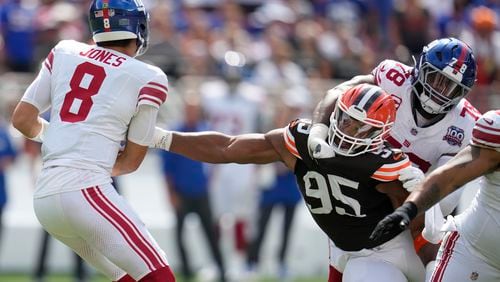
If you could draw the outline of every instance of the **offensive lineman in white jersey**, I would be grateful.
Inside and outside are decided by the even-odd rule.
[[[61,41],[55,46],[47,57],[37,77],[28,88],[16,108],[12,118],[13,125],[28,138],[42,143],[43,168],[37,181],[34,197],[34,209],[38,219],[46,231],[71,248],[79,255],[113,281],[127,282],[132,281],[170,282],[175,280],[165,255],[131,207],[111,186],[111,175],[119,175],[135,171],[141,163],[152,140],[159,106],[167,99],[167,76],[159,69],[139,61],[133,57],[144,52],[148,42],[148,14],[140,0],[93,0],[90,9],[89,20],[96,46],[72,41]],[[38,116],[51,107],[51,124]],[[120,144],[126,138],[127,144],[119,156]]]
[[[430,167],[441,166],[468,144],[474,123],[481,114],[464,98],[474,84],[476,75],[476,63],[471,50],[465,43],[453,38],[444,38],[432,42],[425,47],[417,65],[413,68],[392,60],[384,60],[368,75],[358,76],[330,90],[316,108],[313,118],[314,124],[309,137],[308,144],[312,156],[316,158],[327,158],[333,154],[331,147],[325,140],[328,130],[328,119],[335,103],[339,90],[361,83],[372,83],[378,85],[393,97],[397,105],[397,115],[393,129],[387,139],[392,146],[400,149],[407,154],[414,165],[426,173]],[[330,243],[330,282],[342,280],[342,272],[345,267],[342,262],[345,252]],[[419,234],[415,241],[415,246],[425,264],[434,258],[437,248],[428,244]],[[455,207],[461,194],[456,194],[441,205],[442,213],[448,215]],[[423,175],[415,166],[403,171],[400,179],[404,180],[411,175],[420,174],[422,179]],[[406,184],[405,188],[411,190],[418,180]]]
[[[446,225],[447,233],[442,241],[436,264],[430,281],[434,282],[443,281],[500,281],[500,110],[486,112],[477,122],[472,133],[471,144],[462,150],[449,162],[433,171],[410,195],[402,206],[379,222],[374,232],[374,238],[392,230],[407,226],[410,221],[418,214],[430,208],[440,200],[466,183],[476,178],[483,176],[480,181],[480,187],[471,204],[465,211],[449,221]]]

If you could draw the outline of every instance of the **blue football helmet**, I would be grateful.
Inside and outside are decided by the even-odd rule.
[[[142,55],[146,50],[148,46],[149,36],[149,15],[144,6],[141,0],[93,0],[90,8],[89,17],[90,26],[93,36],[94,42],[101,42],[130,39],[137,39],[137,47],[136,56]]]
[[[454,38],[444,38],[433,41],[424,47],[420,59],[415,68],[412,91],[418,98],[423,109],[430,114],[441,114],[449,112],[468,93],[475,82],[476,78],[476,62],[471,49],[466,43]]]

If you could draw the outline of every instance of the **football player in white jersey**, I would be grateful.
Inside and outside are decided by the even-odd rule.
[[[440,200],[466,183],[476,178],[481,177],[479,190],[471,204],[465,211],[454,218],[450,217],[445,226],[446,234],[442,242],[435,267],[430,281],[500,281],[500,110],[486,112],[476,123],[473,130],[471,144],[462,150],[451,160],[428,175],[422,183],[410,194],[404,205],[382,220],[374,231],[374,238],[392,230],[407,226],[410,221],[418,214],[430,208]]]
[[[34,196],[34,209],[38,219],[46,231],[71,248],[79,255],[113,281],[176,281],[165,255],[131,207],[111,186],[111,176],[132,172],[138,168],[144,158],[152,139],[159,107],[167,99],[167,76],[159,69],[133,58],[144,52],[148,42],[148,14],[140,0],[93,0],[90,7],[89,20],[96,46],[72,41],[61,41],[52,50],[45,60],[37,77],[28,88],[16,108],[12,118],[13,125],[28,138],[42,143],[43,168],[37,180]],[[38,116],[49,108],[51,112],[51,124]],[[126,145],[119,155],[120,143],[126,139]]]
[[[392,95],[397,105],[397,117],[393,129],[386,140],[394,147],[399,148],[408,155],[414,166],[424,172],[443,164],[468,144],[471,137],[472,128],[480,113],[464,98],[474,84],[476,76],[476,63],[470,47],[456,38],[442,38],[434,41],[424,47],[422,55],[414,68],[392,60],[384,60],[368,75],[358,76],[338,86],[340,89],[361,83],[374,83]],[[328,118],[334,107],[337,91],[330,90],[317,107],[313,116],[314,124],[309,137],[308,144],[312,157],[323,158],[331,156],[333,151],[326,141],[326,135],[328,131]],[[425,263],[434,259],[437,249],[437,245],[426,244],[426,240],[420,235],[416,235],[415,246]],[[338,264],[343,252],[331,244],[330,261],[331,282],[338,281],[341,276]],[[456,206],[460,194],[456,193],[441,203],[442,214],[449,214]],[[423,174],[413,167],[402,173],[403,178],[413,174]],[[413,182],[406,186],[411,187],[417,183]]]

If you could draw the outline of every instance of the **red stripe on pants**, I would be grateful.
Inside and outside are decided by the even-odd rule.
[[[455,231],[450,234],[446,240],[443,250],[443,252],[442,256],[435,269],[430,280],[432,282],[438,282],[442,281],[443,276],[447,266],[451,258],[455,244],[459,237],[460,237],[457,231]]]

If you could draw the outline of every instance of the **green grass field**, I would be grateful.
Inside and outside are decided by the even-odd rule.
[[[32,278],[28,275],[16,274],[0,274],[0,282],[34,282]],[[71,276],[67,275],[59,275],[53,274],[45,278],[44,282],[76,282]],[[323,282],[328,279],[325,277],[317,278],[301,278],[292,280],[295,282]],[[109,282],[108,280],[99,275],[95,275],[87,282]],[[273,279],[262,279],[258,282],[276,282],[279,280]],[[179,282],[183,281],[182,279],[178,279]]]

